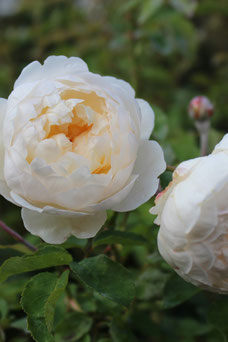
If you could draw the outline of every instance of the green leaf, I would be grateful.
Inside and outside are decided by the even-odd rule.
[[[183,280],[178,276],[174,276],[170,278],[166,284],[164,291],[163,304],[163,308],[167,309],[175,307],[181,304],[186,301],[192,297],[196,294],[200,292],[200,289]]]
[[[224,296],[221,298],[217,295],[210,294],[212,301],[213,301],[209,308],[208,315],[208,320],[211,325],[215,328],[223,335],[224,339],[224,341],[228,341],[228,327],[227,323],[228,305],[228,298]]]
[[[57,281],[54,289],[48,299],[45,306],[45,317],[47,326],[49,331],[51,331],[53,326],[54,317],[55,309],[55,305],[57,301],[60,296],[64,291],[68,283],[69,271],[65,271]]]
[[[24,245],[20,244],[12,244],[8,245],[0,245],[0,249],[11,249],[17,251],[21,253],[27,254],[31,254],[32,253],[30,249]]]
[[[96,303],[96,307],[97,307],[95,312],[98,313],[102,315],[106,315],[110,313],[111,312],[113,316],[118,316],[123,312],[124,308],[124,307],[102,295],[95,291],[93,292],[93,296],[95,299]]]
[[[92,319],[83,313],[79,312],[74,312],[65,317],[59,325],[57,326],[56,331],[55,338],[56,342],[58,341],[63,342],[61,341],[73,342],[78,340],[88,333],[92,325]]]
[[[15,277],[8,281],[9,282],[0,283],[0,292],[1,296],[7,303],[10,308],[11,309],[16,310],[20,309],[20,303],[18,303],[18,298],[19,298],[28,279],[27,277]]]
[[[27,329],[27,319],[28,318],[25,317],[21,318],[15,321],[11,324],[11,327],[22,330],[28,332]]]
[[[150,1],[152,0],[144,0],[146,1],[142,1],[142,6],[141,11],[139,15],[138,20],[139,24],[144,24],[151,16],[155,14],[158,9],[162,6],[163,2],[163,0],[156,0]]]
[[[71,255],[64,249],[60,247],[49,246],[45,246],[35,253],[31,255],[28,255],[20,257],[13,257],[8,259],[1,265],[0,270],[0,282],[4,281],[9,277],[13,275],[45,268],[56,266],[64,265],[68,265],[72,260]]]
[[[78,263],[74,262],[70,264],[71,269],[81,281],[90,287],[95,290],[103,296],[108,298],[117,303],[127,306],[131,303],[135,295],[135,286],[131,276],[130,272],[126,269],[120,264],[113,261],[104,255],[97,256],[85,259]]]
[[[29,280],[29,281],[26,285],[22,294],[21,303],[23,309],[28,316],[28,329],[31,331],[33,338],[39,342],[48,342],[53,340],[51,333],[54,317],[54,311],[55,305],[59,297],[65,289],[67,285],[68,281],[69,272],[70,271],[66,270],[59,279],[56,274],[46,272],[40,273]]]
[[[175,329],[181,337],[182,336],[190,337],[193,336],[200,336],[208,333],[212,330],[212,326],[203,322],[190,318],[185,318],[181,319],[176,319],[172,322]]]
[[[197,2],[194,0],[188,1],[190,0],[171,0],[171,5],[179,11],[188,16],[192,16],[193,15],[195,10],[197,6]]]
[[[48,330],[44,318],[37,318],[35,319],[29,316],[27,321],[28,323],[28,329],[30,332],[33,338],[36,342],[55,342],[53,337]]]
[[[93,246],[95,247],[100,245],[109,244],[113,244],[132,245],[139,245],[144,244],[147,242],[145,238],[141,235],[129,232],[114,230],[116,231],[112,231],[106,230],[108,231],[104,231],[97,235],[93,241]]]
[[[136,338],[130,330],[128,326],[122,322],[121,322],[117,320],[113,320],[110,327],[110,332],[113,342],[137,342],[137,340]]]
[[[91,342],[91,339],[89,335],[85,335],[87,336],[82,337],[79,342]]]
[[[140,274],[136,281],[136,296],[138,299],[145,300],[149,300],[153,298],[161,296],[162,293],[165,285],[167,281],[168,276],[166,273],[162,272],[158,269],[154,268],[147,268],[145,271]]]
[[[53,297],[54,297],[56,301],[59,296],[66,286],[68,278],[69,271],[65,271],[59,279],[56,274],[45,272],[40,273],[30,279],[27,283],[22,294],[21,304],[24,311],[30,316],[39,318],[42,317],[46,318],[46,315],[48,311],[47,306],[54,304]],[[61,289],[61,292],[58,290]]]
[[[120,15],[122,15],[131,10],[135,8],[139,4],[139,0],[131,0],[123,2],[121,6],[119,7],[118,11]]]
[[[0,298],[0,319],[5,319],[7,315],[8,311],[8,305],[5,299]]]

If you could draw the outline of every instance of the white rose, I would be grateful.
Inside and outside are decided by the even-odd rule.
[[[181,163],[175,171],[173,175],[173,180],[165,190],[157,196],[155,207],[151,209],[151,214],[159,214],[154,223],[160,224],[160,228],[158,236],[158,244],[159,250],[164,259],[171,265],[180,276],[194,284],[208,290],[223,293],[228,293],[228,133],[215,148],[212,154],[208,156],[194,159]]]
[[[158,185],[158,176],[166,169],[162,150],[156,142],[148,140],[154,125],[154,114],[148,103],[140,99],[135,99],[135,92],[128,83],[113,77],[105,77],[89,72],[86,64],[79,58],[67,58],[63,56],[50,56],[42,65],[36,61],[30,64],[22,71],[8,100],[0,99],[0,157],[1,161],[0,174],[0,193],[10,201],[22,207],[22,216],[26,229],[50,243],[63,243],[71,234],[81,238],[93,237],[106,220],[106,210],[125,211],[133,210],[146,201],[156,192]]]

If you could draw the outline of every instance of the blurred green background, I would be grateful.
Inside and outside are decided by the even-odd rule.
[[[197,95],[207,95],[216,107],[209,139],[210,151],[228,130],[228,0],[63,0],[0,0],[0,97],[7,98],[12,90],[14,82],[24,67],[35,59],[41,62],[50,55],[78,56],[84,59],[92,72],[108,75],[112,75],[127,81],[135,88],[137,97],[145,98],[154,108],[156,116],[156,126],[152,136],[163,146],[167,163],[175,165],[181,161],[199,156],[198,137],[192,122],[188,117],[187,109],[190,99]],[[102,303],[100,298],[90,298],[90,294],[86,292],[75,295],[86,312],[91,316],[97,315],[95,320],[100,324],[96,331],[75,339],[65,339],[64,335],[57,336],[56,341],[77,341],[121,342],[148,341],[163,342],[182,341],[186,342],[199,341],[226,341],[227,327],[224,319],[228,313],[228,299],[200,292],[176,277],[157,253],[156,240],[157,227],[152,230],[152,216],[147,213],[152,203],[147,203],[129,216],[128,224],[120,214],[120,226],[124,229],[142,234],[148,240],[148,245],[129,248],[119,246],[122,263],[133,270],[137,280],[137,297],[130,311],[126,312],[107,303]],[[0,285],[0,341],[15,342],[32,341],[25,331],[23,314],[20,310],[18,299],[23,283],[21,279],[8,286]],[[20,217],[20,209],[0,198],[0,218],[16,230],[25,234]],[[12,249],[0,249],[0,264],[8,257],[20,253]],[[11,238],[0,232],[0,244],[4,245],[14,243]],[[122,319],[113,322],[110,331],[104,323],[116,314]],[[172,174],[166,172],[162,178],[162,185],[166,185]],[[37,244],[39,239],[26,235],[29,240]],[[76,293],[78,289],[71,289],[72,293]]]

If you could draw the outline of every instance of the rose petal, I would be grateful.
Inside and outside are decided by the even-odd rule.
[[[107,83],[111,83],[114,86],[118,88],[120,90],[125,89],[125,91],[129,93],[132,97],[135,97],[135,92],[134,90],[129,83],[123,80],[115,78],[116,77],[108,76],[104,76],[103,78],[109,82]]]
[[[90,238],[96,235],[98,231],[105,222],[106,220],[106,212],[104,211],[98,213],[94,215],[87,215],[79,218],[45,214],[43,212],[42,214],[23,208],[22,211],[22,218],[26,229],[33,234],[38,236],[42,238],[45,242],[49,243],[60,244],[64,242],[71,234],[79,238]]]
[[[79,217],[87,215],[94,215],[91,213],[92,214],[85,212],[73,211],[66,209],[61,209],[48,205],[43,206],[43,204],[42,203],[38,203],[34,205],[30,203],[20,196],[11,191],[10,194],[11,198],[12,198],[11,202],[15,203],[17,205],[28,209],[34,212],[41,213],[46,213],[52,215],[57,215],[67,217]],[[1,183],[0,181],[0,185],[1,187]]]
[[[149,103],[142,99],[136,99],[138,104],[140,108],[141,114],[141,138],[144,139],[149,139],[150,136],[154,127],[154,114],[153,110],[149,104]]]
[[[136,99],[134,97],[134,92],[132,88],[126,82],[110,77],[103,77],[99,75],[90,72],[88,73],[83,73],[79,75],[82,81],[83,81],[89,85],[92,90],[93,88],[95,92],[102,89],[103,95],[109,102],[111,98],[118,106],[118,111],[125,113],[121,116],[122,120],[126,121],[130,116],[131,125],[134,121],[134,132],[136,129],[136,135],[139,128],[140,112],[136,103]]]
[[[163,152],[161,148],[157,142],[153,141],[148,141],[146,140],[141,142],[141,144],[139,148],[138,155],[133,172],[133,174],[138,174],[139,176],[134,185],[132,189],[128,194],[126,198],[120,203],[112,207],[113,210],[121,212],[137,209],[136,208],[151,198],[155,193],[158,187],[158,177],[165,169],[166,165],[164,159]]]
[[[113,195],[102,201],[96,204],[91,205],[84,209],[90,212],[92,211],[92,212],[100,210],[104,210],[113,208],[113,206],[118,205],[128,194],[131,190],[134,185],[135,181],[136,181],[138,176],[136,175],[132,175],[129,179],[128,183],[119,191]]]
[[[196,214],[209,197],[219,191],[220,187],[219,185],[224,186],[227,180],[228,161],[228,157],[225,153],[221,152],[221,153],[214,154],[198,159],[199,162],[192,168],[191,172],[187,178],[179,182],[177,186],[175,187],[173,195],[176,200],[175,201],[176,210],[178,211],[178,215],[180,222],[180,224],[186,233],[189,233],[194,226]],[[184,200],[177,200],[184,197]],[[207,182],[209,178],[210,182]],[[178,169],[181,167],[179,165]]]
[[[16,81],[14,85],[14,89],[24,83],[37,82],[35,81],[41,80],[45,78],[56,78],[65,76],[75,74],[88,71],[88,68],[85,62],[81,59],[77,57],[72,57],[68,58],[64,56],[49,56],[45,61],[43,66],[38,61],[34,61],[24,68],[18,79]]]
[[[0,195],[1,195],[6,199],[11,202],[17,205],[18,205],[12,198],[10,193],[10,189],[5,181],[1,180],[0,181]]]

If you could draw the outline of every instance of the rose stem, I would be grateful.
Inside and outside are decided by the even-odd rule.
[[[23,244],[28,248],[33,251],[37,251],[37,248],[33,245],[31,244],[27,241],[20,235],[12,229],[6,225],[3,221],[0,220],[0,227],[6,232],[10,235],[16,240]]]
[[[127,223],[130,213],[131,212],[125,212],[122,225],[126,228]]]
[[[93,238],[89,238],[87,242],[87,245],[85,247],[85,253],[84,251],[85,257],[88,257],[91,252],[92,252],[93,248]]]
[[[109,230],[115,230],[117,222],[118,214],[118,212],[114,212],[114,213],[111,218],[109,222],[108,221],[108,226]]]
[[[208,136],[210,128],[210,122],[211,121],[207,120],[202,122],[200,121],[195,121],[195,125],[198,131],[200,138],[200,156],[205,156],[207,155],[208,145]]]
[[[200,142],[201,152],[201,156],[206,156],[207,154],[208,138],[208,134],[201,134],[200,137]]]

